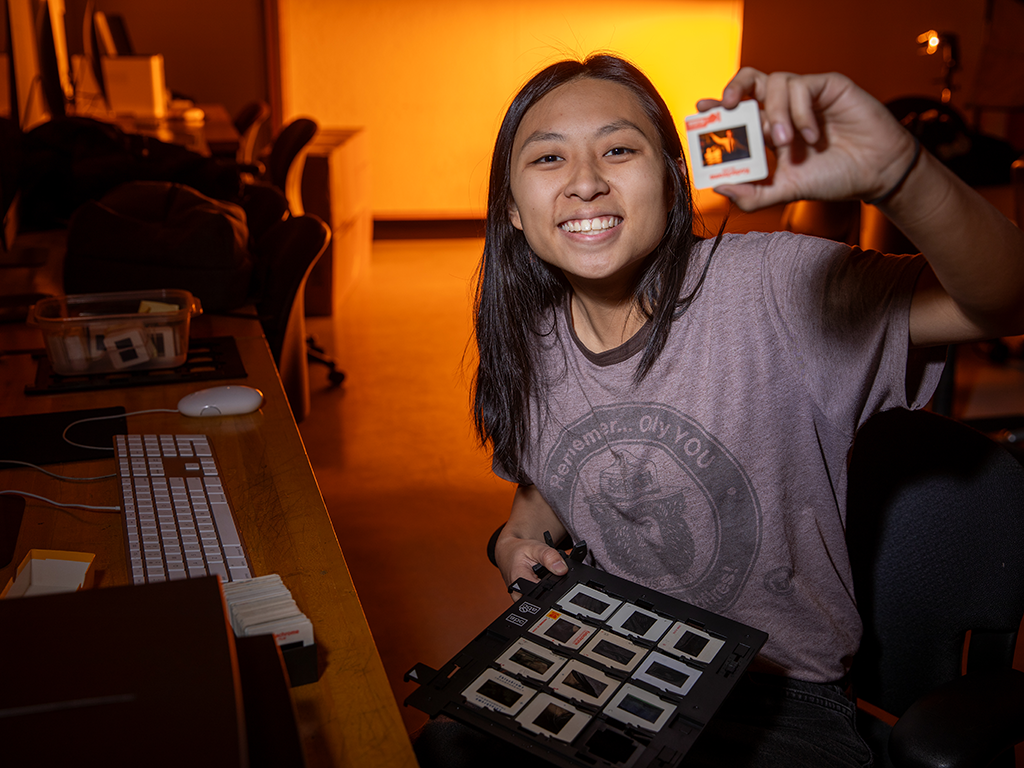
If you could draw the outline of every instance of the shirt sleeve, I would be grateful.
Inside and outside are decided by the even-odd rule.
[[[780,232],[769,241],[762,266],[764,296],[788,355],[801,370],[810,397],[834,425],[852,432],[872,414],[895,407],[920,408],[931,398],[944,366],[945,348],[911,349],[909,339],[909,312],[915,284],[926,262],[922,255],[894,256],[852,248],[842,243]]]

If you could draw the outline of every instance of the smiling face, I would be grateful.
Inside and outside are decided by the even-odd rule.
[[[532,250],[543,260],[561,270],[577,292],[595,291],[626,297],[631,291],[634,277],[645,257],[655,249],[664,234],[669,210],[669,196],[658,133],[631,91],[617,82],[583,77],[553,89],[528,110],[516,131],[511,158],[511,223],[523,232]]]

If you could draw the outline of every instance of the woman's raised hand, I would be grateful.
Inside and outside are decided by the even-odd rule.
[[[731,198],[742,210],[748,211],[800,199],[836,200],[849,199],[869,200],[882,196],[896,185],[914,158],[916,147],[913,137],[895,119],[883,105],[843,75],[833,73],[803,76],[783,72],[767,74],[748,67],[740,70],[725,87],[721,100],[703,99],[697,105],[701,112],[719,105],[731,109],[745,98],[755,98],[760,104],[766,144],[775,150],[776,166],[768,180],[748,184],[722,185],[715,190]]]

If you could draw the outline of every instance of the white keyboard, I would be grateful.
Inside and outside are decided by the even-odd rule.
[[[239,581],[252,578],[252,569],[223,487],[218,467],[208,437],[203,435],[132,435],[115,435],[114,442],[124,508],[123,523],[132,581],[137,584],[218,574],[224,582]]]

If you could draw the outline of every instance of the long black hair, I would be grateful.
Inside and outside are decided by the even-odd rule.
[[[692,194],[681,141],[668,107],[649,79],[635,65],[613,55],[595,54],[582,61],[565,60],[546,67],[526,83],[509,106],[497,137],[491,163],[484,253],[478,270],[475,303],[475,334],[479,361],[473,387],[474,426],[483,444],[491,443],[495,460],[520,483],[526,481],[520,462],[527,443],[530,395],[540,387],[533,351],[537,337],[551,331],[540,327],[550,310],[563,302],[570,288],[562,272],[544,262],[531,251],[523,232],[512,225],[509,215],[511,204],[511,161],[515,135],[524,116],[542,97],[562,85],[584,78],[607,80],[628,87],[658,132],[666,175],[666,194],[671,206],[663,239],[645,261],[634,289],[636,304],[651,321],[651,330],[635,371],[635,381],[640,382],[650,371],[666,342],[672,321],[692,299],[695,294],[679,299],[694,243]]]

